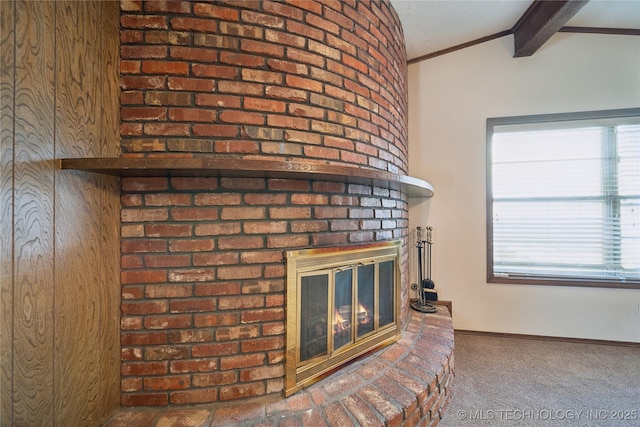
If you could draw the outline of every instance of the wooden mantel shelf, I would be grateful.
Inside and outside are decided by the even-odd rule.
[[[59,160],[59,169],[68,169],[89,171],[99,173],[123,176],[166,176],[246,177],[318,180],[380,186],[400,190],[412,198],[429,198],[433,196],[433,187],[427,182],[417,178],[374,169],[354,166],[313,163],[292,159],[288,161],[243,158],[204,157],[200,158],[68,158]]]

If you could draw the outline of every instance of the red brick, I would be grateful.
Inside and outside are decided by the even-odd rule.
[[[253,366],[262,366],[265,362],[265,355],[262,353],[255,353],[253,354],[243,355],[223,357],[220,360],[220,369],[225,370],[236,369]]]
[[[174,30],[189,31],[209,33],[215,33],[217,29],[217,21],[210,19],[205,19],[185,17],[176,17],[171,19],[171,28]]]
[[[215,141],[215,146],[214,150],[216,153],[233,154],[255,154],[259,153],[259,147],[258,143],[251,141],[232,140],[230,141]]]
[[[214,236],[235,234],[239,234],[241,231],[241,224],[238,222],[231,223],[225,222],[227,223],[217,223],[201,224],[197,224],[195,230],[195,236]]]
[[[309,237],[305,235],[296,235],[292,236],[267,236],[267,247],[272,248],[303,247],[309,245]]]
[[[209,281],[214,280],[215,274],[213,269],[197,268],[190,268],[192,269],[177,270],[173,270],[169,272],[169,281],[174,282],[188,282],[205,281]]]
[[[226,110],[219,113],[219,120],[224,123],[233,123],[253,125],[262,125],[265,123],[265,119],[263,115],[259,113],[253,113],[245,111],[240,111]]]
[[[162,76],[132,76],[122,75],[121,78],[121,87],[123,90],[144,89],[162,89],[165,87],[166,77]]]
[[[301,205],[327,205],[329,201],[328,196],[323,194],[291,194],[291,203]]]
[[[146,224],[145,227],[145,235],[148,237],[185,237],[191,235],[191,225],[185,224]]]
[[[120,136],[141,136],[143,132],[142,131],[142,124],[136,123],[120,123]],[[127,143],[127,141],[123,141],[123,144]]]
[[[195,78],[179,77],[167,77],[167,87],[172,90],[181,91],[206,92],[210,92],[214,91],[215,87],[215,82],[210,79]]]
[[[303,12],[300,8],[287,5],[282,3],[270,2],[266,2],[263,6],[263,10],[266,12],[271,13],[300,21],[303,17]]]
[[[142,378],[122,378],[121,381],[121,392],[132,392],[141,391],[142,389]]]
[[[214,246],[214,241],[211,239],[184,239],[182,240],[171,240],[169,243],[169,250],[172,252],[194,252],[209,251],[213,250]]]
[[[218,279],[225,280],[254,279],[258,279],[256,278],[262,277],[262,266],[258,265],[252,266],[230,267],[218,267],[217,273]]]
[[[279,263],[283,261],[283,256],[282,251],[277,250],[275,251],[257,251],[253,252],[247,251],[243,251],[240,256],[241,261],[243,264],[264,263]]]
[[[286,87],[272,86],[268,86],[265,91],[266,96],[269,98],[276,98],[294,101],[305,102],[308,98],[308,94],[306,91],[298,89],[294,89]],[[261,95],[261,92],[256,93]]]
[[[168,213],[167,209],[147,209],[143,208],[139,209],[129,209],[123,208],[121,211],[121,218],[122,222],[135,222],[158,221],[165,221],[168,217]]]
[[[283,294],[273,294],[266,296],[266,301],[265,305],[268,307],[284,307],[285,302]],[[279,309],[275,309],[272,313],[264,313],[270,318],[270,314],[276,317],[273,318],[283,318],[277,316],[283,316],[284,312],[280,313]],[[284,277],[284,269],[281,273],[280,277]]]
[[[327,419],[330,425],[345,427],[356,427],[348,413],[345,409],[343,405],[336,401],[324,407],[324,411],[327,417]]]
[[[302,36],[298,36],[294,34],[270,29],[265,29],[265,39],[269,42],[273,42],[282,45],[286,45],[298,48],[305,48],[306,39]],[[273,66],[271,64],[271,60],[268,60],[270,68],[278,69],[280,71],[285,71],[294,74],[307,74],[306,68],[304,69],[295,64],[293,69],[281,67],[277,65]],[[273,61],[279,61],[278,59]],[[291,64],[295,63],[289,62]]]
[[[256,397],[265,394],[265,385],[261,382],[243,385],[221,387],[219,393],[219,398],[221,401],[234,400],[239,398]]]
[[[171,403],[180,405],[185,404],[191,404],[206,403],[215,402],[217,399],[218,390],[214,388],[208,389],[202,389],[188,390],[176,391],[171,393]]]
[[[135,270],[131,271],[121,271],[121,280],[122,284],[152,283],[158,283],[167,281],[167,272],[164,270]]]
[[[289,33],[304,35],[307,38],[318,40],[322,40],[326,34],[320,29],[311,27],[302,23],[289,20],[288,19],[286,28]]]
[[[235,383],[237,381],[237,377],[235,372],[214,372],[216,373],[197,374],[193,375],[193,382],[195,387],[206,387],[222,385],[231,384]]]
[[[265,179],[261,178],[243,178],[231,177],[225,178],[224,176],[221,180],[221,187],[228,190],[237,190],[256,191],[265,189]]]
[[[172,361],[169,366],[169,372],[175,374],[180,373],[197,372],[201,372],[216,371],[218,368],[218,364],[216,359],[192,359],[190,360],[184,360]]]
[[[121,368],[121,374],[124,376],[134,376],[157,375],[162,375],[168,372],[168,362],[128,362],[126,363],[122,363]]]
[[[187,359],[189,356],[189,348],[186,346],[180,346],[173,345],[169,346],[149,346],[145,348],[145,360],[168,360]]]
[[[218,59],[218,52],[213,49],[204,48],[200,48],[181,46],[172,46],[170,49],[170,55],[172,58],[184,60],[186,61],[203,62],[207,63],[214,62]]]
[[[193,134],[196,136],[226,137],[230,138],[238,135],[239,127],[228,125],[211,125],[197,124],[192,126]]]
[[[217,112],[213,110],[200,109],[194,108],[171,108],[169,111],[169,116],[170,120],[174,121],[195,122],[216,122]]]
[[[238,96],[213,94],[196,94],[195,101],[196,105],[203,106],[208,106],[220,108],[235,109],[240,109],[241,107],[242,98]],[[225,133],[219,133],[219,136],[235,136],[237,132],[227,132]],[[220,126],[220,129],[234,130],[237,128],[230,126]]]
[[[240,319],[239,314],[235,313],[226,313],[224,314],[210,314],[194,315],[194,323],[196,327],[224,326],[235,325],[239,323]]]
[[[218,84],[218,91],[224,93],[232,93],[242,95],[262,95],[264,87],[262,84],[257,83],[253,83],[233,81],[219,81]]]
[[[189,136],[189,126],[186,124],[164,123],[146,123],[143,127],[143,131],[145,135],[168,136]]]
[[[195,197],[195,204],[199,206],[206,205],[217,205],[222,206],[237,205],[241,203],[242,197],[239,193],[205,193],[203,194],[197,194]]]
[[[140,74],[141,68],[141,62],[138,60],[135,61],[131,60],[122,60],[120,63],[120,74]],[[124,105],[132,102],[123,102],[126,101],[131,101],[131,96],[128,97],[123,100],[123,94],[121,94],[121,102],[122,100]]]
[[[265,56],[282,58],[285,53],[284,47],[274,43],[245,39],[240,39],[240,50],[257,54],[261,54]],[[249,78],[246,80],[253,81],[258,81],[274,83],[281,83],[282,76],[279,76],[276,81],[270,78],[267,80],[260,79],[256,80]]]
[[[168,403],[168,397],[166,393],[143,393],[141,394],[123,394],[121,397],[121,402],[122,406],[166,406]]]
[[[244,311],[242,314],[241,321],[244,323],[267,322],[277,320],[283,320],[285,316],[284,308],[273,308],[271,309],[252,310]]]
[[[135,286],[127,285],[123,285],[121,295],[123,300],[130,299],[142,299],[144,296],[144,286],[140,285]]]
[[[257,236],[235,236],[231,237],[220,237],[218,240],[218,247],[220,250],[239,249],[258,249],[264,247],[264,238]]]
[[[238,342],[227,342],[225,343],[214,343],[195,345],[192,348],[192,355],[195,357],[200,357],[221,356],[234,354],[238,353]]]
[[[143,352],[142,348],[138,347],[134,348],[122,348],[121,346],[121,350],[120,352],[122,361],[135,360],[142,360],[143,358]]]
[[[146,12],[165,12],[182,13],[182,14],[190,12],[190,6],[188,2],[179,1],[171,0],[160,0],[152,2],[145,2],[144,7]]]
[[[256,219],[261,219],[265,218],[265,208],[261,207],[223,207],[220,216],[221,219],[226,220],[233,220]]]
[[[239,260],[239,257],[237,253],[221,252],[213,252],[209,253],[199,253],[193,254],[193,266],[215,266],[224,265],[237,264]]]
[[[179,61],[170,61],[148,60],[143,60],[141,68],[143,73],[148,74],[173,75],[188,75],[189,71],[189,64],[185,62]]]
[[[266,279],[280,277],[284,277],[285,274],[284,265],[266,265],[264,268],[264,278]]]
[[[148,378],[143,378],[144,386],[145,390],[165,390],[182,389],[190,387],[190,381],[188,376],[172,376],[170,377]]]
[[[264,323],[262,324],[263,332],[263,336],[282,335],[285,333],[285,326],[284,322],[278,322],[276,323]]]
[[[170,302],[170,309],[171,313],[201,312],[211,311],[215,310],[216,306],[216,301],[213,299],[195,300],[189,299],[184,300],[174,300]]]
[[[287,233],[287,222],[283,221],[277,222],[270,221],[266,222],[245,222],[243,225],[243,229],[244,233],[249,234],[262,234]]]
[[[194,6],[194,13],[197,15],[208,16],[222,20],[227,21],[239,21],[239,14],[238,10],[226,7],[222,7],[217,5],[206,4],[202,3],[195,3]]]
[[[207,64],[193,64],[191,68],[192,70],[192,75],[196,77],[218,79],[225,79],[232,80],[236,78],[239,74],[238,68],[234,67],[217,65]]]
[[[214,177],[211,178],[207,177],[171,177],[171,183],[172,187],[178,190],[215,190],[218,185],[218,179]]]
[[[121,268],[123,269],[140,268],[144,266],[143,262],[143,258],[141,256],[127,255],[123,255],[121,258]]]
[[[257,367],[253,368],[243,369],[240,372],[240,382],[246,382],[262,380],[266,379],[282,377],[284,374],[284,370],[283,365],[279,364],[279,365]]]
[[[241,346],[242,352],[252,352],[265,351],[279,349],[284,349],[284,338],[280,337],[274,337],[272,338],[265,338],[250,340],[242,341]]]
[[[167,252],[167,242],[163,240],[150,240],[124,240],[120,245],[120,250],[124,253],[132,253],[155,252]]]
[[[254,11],[248,10],[242,10],[242,21],[248,23],[257,24],[264,27],[283,28],[284,24],[284,19],[271,15],[260,13]]]
[[[214,220],[218,219],[218,208],[172,208],[170,212],[171,212],[171,218],[176,221],[191,221]],[[196,225],[196,230],[198,229],[198,225]]]
[[[272,219],[307,219],[311,217],[311,209],[307,207],[270,207],[269,210],[269,217]]]
[[[216,328],[215,339],[217,342],[235,340],[241,340],[250,338],[254,338],[260,336],[260,330],[259,325],[238,325],[240,326],[229,327],[225,328],[221,327]]]
[[[169,331],[167,334],[169,343],[188,343],[209,342],[213,342],[213,335],[210,329],[190,329],[189,330],[185,330]]]
[[[120,326],[122,331],[129,330],[140,330],[144,327],[142,323],[143,319],[142,317],[125,317],[121,316],[120,322]]]
[[[276,101],[271,99],[257,98],[245,98],[244,103],[244,110],[254,110],[274,112],[278,113],[282,113],[286,111],[286,102]]]
[[[145,255],[144,260],[144,264],[150,268],[183,267],[190,265],[190,259],[189,255],[183,254],[168,255],[162,254],[163,255],[157,254],[159,255]]]
[[[261,295],[246,295],[241,296],[226,297],[220,297],[218,302],[218,306],[219,310],[232,310],[252,308],[259,308],[264,306],[264,297]]]
[[[168,310],[168,303],[165,301],[147,301],[141,302],[125,301],[121,303],[121,309],[123,314],[153,314],[166,313]]]
[[[229,295],[236,295],[240,294],[241,288],[239,284],[235,282],[223,283],[225,282],[215,282],[217,283],[212,283],[196,284],[195,293],[196,296],[206,296]]]
[[[167,341],[167,336],[165,332],[125,332],[123,331],[121,335],[121,345],[125,346],[136,345],[152,345],[165,344]]]
[[[185,315],[180,316],[178,315],[172,315],[170,316],[148,316],[145,318],[144,325],[146,329],[154,330],[155,329],[182,329],[191,327],[191,316]]]

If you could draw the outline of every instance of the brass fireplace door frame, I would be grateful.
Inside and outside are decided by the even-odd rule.
[[[398,240],[357,246],[286,251],[287,269],[287,302],[285,380],[284,395],[288,396],[328,375],[357,358],[379,349],[400,339],[401,330],[399,318],[400,308],[400,266],[402,241]],[[394,260],[394,318],[392,322],[361,338],[356,339],[352,345],[343,347],[335,351],[329,351],[327,355],[303,362],[299,362],[299,347],[300,285],[301,277],[306,276],[316,271],[320,274],[342,268],[355,268],[359,266],[373,263],[378,264],[390,260]],[[375,271],[375,294],[377,299],[379,293],[378,266]],[[328,307],[332,307],[330,299],[333,293],[329,288],[328,293],[329,303]],[[378,324],[378,311],[374,315],[376,328]],[[331,335],[327,325],[327,336]],[[330,277],[330,283],[334,282]]]

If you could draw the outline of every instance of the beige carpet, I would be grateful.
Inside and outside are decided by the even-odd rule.
[[[640,426],[640,345],[632,346],[609,345],[508,337],[457,332],[455,336],[455,373],[453,396],[441,422],[441,427],[494,426]]]

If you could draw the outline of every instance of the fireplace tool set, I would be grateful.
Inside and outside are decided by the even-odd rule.
[[[435,285],[431,277],[431,263],[432,241],[432,227],[426,227],[426,239],[423,239],[423,227],[417,226],[417,260],[418,270],[417,283],[412,286],[413,290],[417,290],[418,298],[411,302],[411,307],[415,310],[425,313],[434,313],[437,311],[436,306],[428,301],[438,301],[437,293],[434,289]]]

